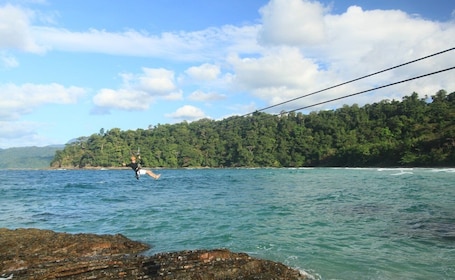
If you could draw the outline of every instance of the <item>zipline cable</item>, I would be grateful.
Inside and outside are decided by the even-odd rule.
[[[288,113],[293,112],[305,109],[324,104],[339,100],[350,97],[358,95],[372,91],[384,88],[402,83],[407,82],[425,77],[433,75],[447,71],[455,69],[455,66],[452,67],[433,72],[418,76],[417,76],[403,80],[396,82],[377,87],[370,89],[351,94],[336,98],[324,101],[310,105],[302,107],[292,110],[285,112]]]
[[[432,57],[451,51],[455,50],[455,47],[453,47],[448,49],[429,55],[420,58],[404,63],[379,71],[354,79],[332,86],[301,96],[292,99],[276,104],[260,109],[253,112],[242,115],[241,117],[244,117],[254,113],[263,111],[297,100],[306,97],[320,93],[337,87],[351,83],[357,81],[382,73],[401,67],[407,65]],[[321,104],[317,104],[313,106],[320,105]]]

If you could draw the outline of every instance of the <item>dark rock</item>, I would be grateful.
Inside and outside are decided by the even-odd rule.
[[[190,279],[306,279],[306,275],[279,263],[253,258],[243,253],[234,253],[224,249],[212,250],[201,250],[163,253],[152,256],[135,255],[148,249],[148,245],[138,242],[132,241],[121,235],[70,234],[36,229],[0,229],[0,276],[5,278],[13,275],[13,280],[24,279]]]

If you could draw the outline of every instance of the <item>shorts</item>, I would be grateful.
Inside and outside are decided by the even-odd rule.
[[[136,172],[140,175],[145,175],[147,171],[144,169],[140,169]]]

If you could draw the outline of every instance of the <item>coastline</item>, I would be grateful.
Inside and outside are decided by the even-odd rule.
[[[74,234],[62,233],[47,230],[30,228],[26,229],[12,229],[0,228],[0,278],[13,279],[147,279],[292,279],[311,279],[311,277],[303,272],[288,267],[281,263],[254,258],[244,253],[235,253],[226,249],[198,250],[162,253],[151,256],[145,256],[140,254],[151,247],[146,244],[131,240],[120,234],[112,235],[99,235],[87,233]]]

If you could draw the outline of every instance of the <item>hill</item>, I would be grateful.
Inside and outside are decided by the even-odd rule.
[[[51,162],[55,155],[56,151],[63,150],[64,146],[62,145],[51,145],[53,146],[37,147],[19,147],[4,149],[0,149],[0,169],[14,168],[15,169],[30,169],[49,168]]]
[[[123,162],[128,161],[130,155],[140,150],[143,166],[172,168],[187,167],[290,167],[313,166],[369,167],[404,166],[455,166],[455,91],[450,94],[442,90],[430,97],[419,98],[417,93],[404,97],[402,101],[392,100],[385,100],[361,107],[356,104],[335,109],[309,113],[308,115],[292,112],[275,115],[258,112],[248,116],[235,116],[218,121],[203,119],[195,122],[150,126],[148,130],[143,129],[123,131],[117,128],[87,137],[81,137],[57,153],[51,164],[55,167],[103,167],[120,166]]]

